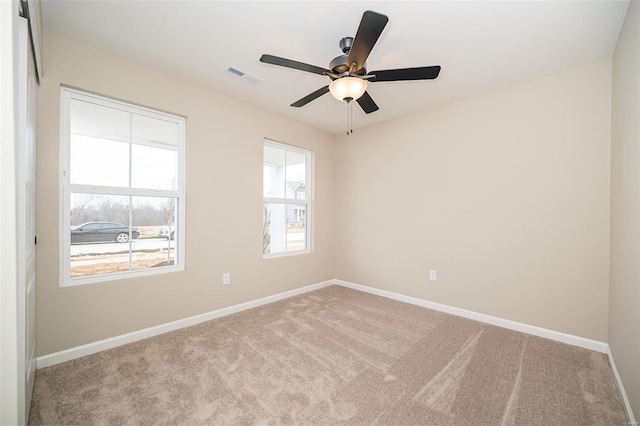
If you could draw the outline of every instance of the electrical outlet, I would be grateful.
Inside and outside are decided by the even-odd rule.
[[[437,279],[437,274],[435,270],[430,270],[429,277],[430,281],[436,281]]]
[[[223,276],[223,285],[231,284],[230,283],[230,273],[224,273]]]

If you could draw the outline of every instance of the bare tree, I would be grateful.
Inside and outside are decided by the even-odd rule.
[[[133,225],[140,226],[156,226],[159,224],[164,224],[164,212],[162,208],[148,203],[141,204],[135,203],[133,207]]]
[[[94,194],[75,193],[73,196],[73,208],[71,209],[70,220],[70,225],[73,226],[79,225],[86,222],[90,220],[90,216],[94,209],[90,208],[96,199],[96,195]]]
[[[104,196],[99,196],[97,210],[98,217],[92,220],[99,221],[105,221],[122,223],[127,224],[129,223],[129,204],[118,200],[115,196],[103,195]]]
[[[163,223],[167,224],[168,226],[172,226],[174,222],[175,213],[176,205],[176,198],[167,198],[165,202],[161,206],[161,210]]]
[[[167,224],[168,228],[167,241],[167,262],[171,261],[170,260],[171,250],[171,245],[172,235],[174,235],[174,241],[175,239],[175,222],[176,198],[167,198],[165,202],[161,206],[161,210],[163,218],[163,222]]]
[[[270,253],[270,213],[267,207],[265,205],[263,212],[263,254],[267,254]]]

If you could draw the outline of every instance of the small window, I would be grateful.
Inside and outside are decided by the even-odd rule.
[[[263,256],[268,257],[291,254],[306,253],[310,252],[310,220],[312,208],[311,179],[311,152],[300,148],[265,140],[264,145],[263,170]]]
[[[61,281],[63,286],[83,284],[143,275],[162,273],[184,269],[184,208],[185,204],[184,179],[185,122],[184,118],[69,89],[61,88],[61,190],[62,194],[61,235]]]

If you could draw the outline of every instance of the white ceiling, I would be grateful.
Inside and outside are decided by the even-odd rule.
[[[203,84],[245,101],[277,112],[333,133],[346,130],[346,105],[327,94],[301,108],[288,107],[291,103],[327,84],[329,78],[258,62],[261,54],[266,53],[327,68],[331,59],[341,54],[338,43],[343,36],[354,36],[364,10],[372,10],[389,16],[389,22],[368,59],[368,70],[442,65],[441,77],[432,81],[413,82],[371,83],[368,91],[381,110],[366,116],[358,107],[354,108],[354,129],[464,98],[612,57],[629,1],[477,1],[367,2],[355,1],[295,2],[100,0],[42,1],[43,25],[53,31]],[[229,64],[264,79],[259,84],[253,85],[222,71]]]

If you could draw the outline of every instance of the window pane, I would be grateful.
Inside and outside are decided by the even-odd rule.
[[[286,213],[285,204],[275,203],[264,203],[263,240],[263,254],[273,254],[286,252]]]
[[[306,200],[306,155],[301,153],[286,151],[286,183],[287,189],[285,198],[291,199]]]
[[[132,224],[139,230],[140,239],[131,245],[132,270],[140,270],[175,265],[177,234],[175,226],[178,208],[178,198],[144,197],[132,197]]]
[[[160,148],[134,144],[132,147],[132,187],[150,189],[177,190],[177,185],[176,173],[177,169],[177,152],[175,148]]]
[[[134,113],[132,116],[132,142],[135,144],[154,146],[177,147],[179,140],[179,127],[177,123],[140,115]]]
[[[119,187],[129,187],[129,144],[117,141],[77,135],[71,135],[70,140],[70,183],[75,184],[97,185]]]
[[[282,149],[276,148],[269,146],[264,146],[263,182],[263,195],[266,197],[285,198],[285,151]]]
[[[70,265],[71,277],[75,278],[121,272],[129,270],[129,251],[131,242],[138,239],[139,233],[135,227],[129,228],[129,197],[95,194],[71,193],[70,198],[70,228]]]
[[[102,139],[124,142],[130,142],[130,113],[109,107],[75,99],[70,99],[70,131],[72,135],[85,136]]]
[[[71,193],[71,230],[70,265],[71,277],[76,278],[175,265],[177,233],[175,226],[178,208],[178,198],[112,196],[110,195]],[[133,226],[129,226],[129,199],[131,199],[131,214]]]
[[[287,252],[298,251],[302,251],[307,249],[306,238],[306,205],[301,205],[287,204],[287,222],[286,233],[287,245],[286,243]]]
[[[289,252],[302,251],[307,250],[306,225],[306,206],[302,205],[278,203],[264,203],[263,221],[263,254],[273,254]]]
[[[108,186],[125,187],[129,185],[129,153],[130,131],[130,114],[116,109],[87,102],[71,99],[70,104],[70,183],[75,184],[100,185]]]

